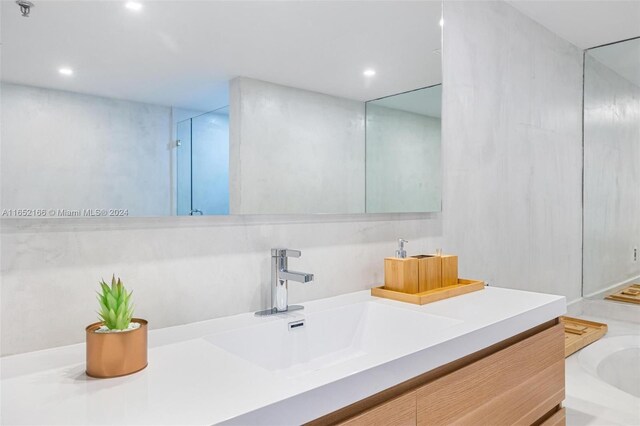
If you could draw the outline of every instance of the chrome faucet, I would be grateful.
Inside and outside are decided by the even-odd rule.
[[[272,308],[258,312],[254,315],[262,316],[303,309],[303,306],[297,305],[288,306],[288,281],[290,280],[305,283],[312,281],[314,277],[313,274],[291,271],[288,270],[288,257],[300,257],[302,253],[298,250],[282,249],[271,249],[271,277],[272,299]]]

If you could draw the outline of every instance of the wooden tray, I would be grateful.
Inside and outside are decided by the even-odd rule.
[[[569,317],[564,316],[559,319],[564,324],[565,330],[565,358],[599,339],[607,333],[608,327],[606,324]]]
[[[633,284],[617,292],[605,297],[605,299],[623,302],[631,303],[640,304],[640,284]]]
[[[484,281],[464,279],[458,279],[458,284],[435,289],[413,294],[385,289],[384,287],[375,287],[370,290],[373,296],[386,298],[399,301],[421,305],[460,295],[484,289],[485,285]]]

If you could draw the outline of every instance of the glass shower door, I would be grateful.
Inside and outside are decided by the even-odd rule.
[[[192,118],[192,164],[192,181],[191,185],[192,195],[192,209],[200,211],[206,215],[229,215],[229,119],[228,106],[220,109]]]
[[[177,123],[177,215],[191,215],[192,188],[191,145],[191,118]]]
[[[217,110],[200,115],[178,123],[177,128],[178,145],[177,150],[177,215],[229,215],[229,118],[228,107],[224,107]]]

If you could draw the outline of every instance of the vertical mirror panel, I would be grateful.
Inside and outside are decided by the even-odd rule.
[[[626,41],[588,50],[585,54],[584,71],[584,234],[583,269],[583,296],[589,297],[619,285],[640,279],[640,260],[638,250],[640,246],[640,38]]]
[[[421,212],[441,211],[441,107],[442,85],[434,86],[366,102],[366,213]]]

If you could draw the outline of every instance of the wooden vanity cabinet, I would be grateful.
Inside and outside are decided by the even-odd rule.
[[[565,415],[561,405],[564,398],[564,333],[562,324],[555,320],[429,372],[309,423],[315,425],[339,424],[352,426],[361,425],[492,425],[535,425],[556,426],[565,425]]]
[[[385,426],[389,425],[402,426],[416,425],[416,416],[417,398],[416,391],[411,391],[389,401],[367,410],[339,424],[349,426]]]
[[[454,423],[458,424],[479,425],[485,424],[498,425],[532,425],[564,400],[564,332],[561,325],[557,325],[437,379],[419,388],[417,392],[417,425],[448,425]]]

